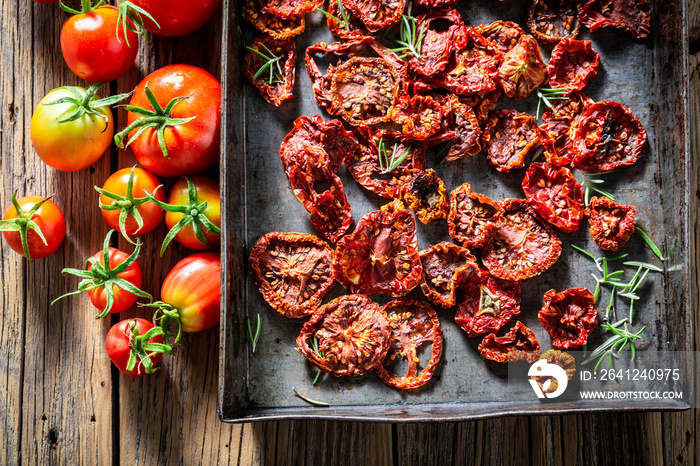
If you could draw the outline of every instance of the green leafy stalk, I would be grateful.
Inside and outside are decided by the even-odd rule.
[[[636,231],[642,238],[646,243],[652,251],[661,261],[665,260],[662,254],[660,249],[658,247],[648,235],[647,233],[638,226],[636,226]]]
[[[257,318],[256,327],[255,331],[253,331],[250,317],[246,316],[247,323],[247,327],[248,331],[252,344],[252,352],[255,353],[257,344],[261,333],[262,325],[262,320],[260,314],[257,314]]]
[[[293,388],[294,393],[300,398],[306,402],[315,406],[322,407],[327,407],[331,406],[328,403],[311,399],[303,395],[297,390]]]
[[[312,350],[322,358],[324,357],[324,355],[319,349],[319,345],[317,337],[314,336],[311,341],[312,341]],[[321,373],[321,369],[317,369],[316,375],[315,376],[312,382],[314,386],[318,380]]]
[[[84,94],[84,88],[73,86],[63,86],[56,89],[66,90],[71,93],[74,97],[63,97],[53,101],[42,104],[47,106],[67,103],[71,104],[62,115],[62,119],[57,122],[60,124],[75,121],[81,118],[85,115],[95,116],[103,119],[105,123],[103,132],[107,129],[109,122],[109,116],[110,112],[105,112],[105,108],[116,104],[130,96],[132,93],[125,93],[98,99],[97,93],[103,83],[99,82],[91,85]]]
[[[610,368],[614,370],[613,358],[617,358],[628,345],[632,353],[632,360],[634,360],[636,352],[635,341],[641,338],[642,333],[646,327],[642,327],[639,331],[632,333],[628,328],[628,322],[626,318],[613,324],[606,322],[600,326],[613,333],[611,337],[595,349],[587,359],[583,361],[582,366],[593,361],[597,361],[594,370],[598,370],[602,363],[607,359]],[[621,325],[624,328],[620,329]]]
[[[417,58],[420,57],[424,38],[426,33],[426,23],[424,22],[418,27],[417,19],[411,15],[410,6],[407,13],[402,16],[400,35],[400,39],[394,41],[401,46],[390,50],[392,52],[401,53],[400,58],[406,59],[410,54]]]
[[[129,1],[122,1],[119,6],[119,15],[117,19],[116,32],[117,40],[120,41],[119,34],[120,24],[122,27],[123,36],[126,42],[127,46],[132,47],[129,43],[127,31],[131,31],[137,34],[142,34],[142,29],[145,29],[142,15],[146,17],[150,20],[160,29],[160,26],[154,18],[144,9]]]
[[[28,230],[34,231],[45,245],[49,245],[42,231],[36,222],[33,221],[33,217],[38,210],[49,198],[44,199],[34,204],[29,210],[25,212],[20,205],[16,198],[17,192],[16,190],[11,197],[11,201],[16,213],[17,218],[4,220],[0,220],[0,232],[19,232],[24,255],[29,261],[33,260],[30,254],[28,243]]]
[[[554,100],[564,100],[568,99],[571,91],[565,88],[543,88],[537,90],[538,104],[536,114],[536,120],[539,120],[541,112],[541,104],[543,103],[554,112],[555,116],[557,113],[551,101]]]
[[[131,372],[136,368],[137,360],[139,365],[143,367],[145,373],[150,374],[157,370],[153,365],[151,358],[156,354],[172,354],[173,348],[166,343],[160,343],[148,342],[153,338],[164,335],[162,327],[153,327],[141,336],[138,329],[137,320],[133,319],[130,323],[129,328],[130,333],[129,340],[130,356],[125,369],[127,372]]]
[[[406,148],[401,154],[397,156],[397,150],[398,144],[394,144],[393,148],[390,150],[391,156],[388,155],[389,150],[385,147],[385,143],[381,137],[377,143],[379,165],[381,170],[380,174],[388,174],[399,166],[406,158],[409,154],[409,148]]]
[[[339,28],[344,29],[349,29],[350,25],[350,15],[345,8],[341,0],[336,0],[340,17],[339,18],[329,12],[319,8],[317,11],[319,11],[325,15],[333,19],[339,23]]]
[[[594,173],[584,173],[583,178],[582,185],[584,193],[584,203],[587,207],[590,203],[591,191],[615,201],[615,196],[607,191],[603,190],[599,185],[603,185],[604,180],[595,177],[616,173],[618,170],[611,170],[613,171]]]
[[[261,76],[267,71],[269,76],[267,80],[268,85],[276,84],[284,82],[284,74],[280,63],[284,60],[284,55],[277,56],[271,51],[269,49],[264,43],[260,42],[260,46],[266,51],[264,52],[246,45],[246,49],[260,56],[264,61],[253,77],[253,80],[257,80]]]

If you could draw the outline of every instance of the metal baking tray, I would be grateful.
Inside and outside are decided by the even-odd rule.
[[[293,194],[279,158],[279,145],[299,115],[325,114],[316,105],[302,57],[307,46],[321,41],[334,42],[320,11],[307,15],[307,31],[297,39],[296,96],[278,109],[266,103],[243,76],[241,68],[245,45],[253,41],[254,31],[240,20],[240,1],[224,0],[222,80],[223,89],[221,175],[222,203],[222,312],[221,325],[219,415],[226,422],[298,418],[388,421],[464,420],[504,415],[547,414],[617,410],[688,409],[688,401],[632,403],[568,402],[508,401],[507,371],[480,358],[476,349],[479,339],[470,340],[454,323],[452,310],[438,311],[445,331],[444,354],[433,381],[421,389],[405,392],[386,386],[374,374],[343,379],[324,374],[315,386],[311,382],[315,371],[295,349],[295,340],[304,322],[280,316],[265,303],[249,276],[246,264],[250,248],[262,234],[272,231],[293,231],[315,233],[305,209]],[[637,221],[661,246],[667,258],[664,275],[658,273],[644,291],[643,304],[635,307],[638,323],[648,326],[640,350],[693,351],[692,310],[695,276],[691,258],[695,248],[689,233],[690,171],[689,128],[688,124],[687,1],[681,0],[652,1],[652,33],[645,40],[635,40],[620,30],[603,29],[592,35],[582,27],[582,37],[591,39],[602,58],[599,74],[585,90],[595,100],[615,100],[630,108],[643,123],[649,136],[642,161],[622,172],[607,185],[622,202],[637,206]],[[537,334],[544,352],[552,343],[536,319],[545,290],[584,286],[592,290],[592,263],[572,250],[571,243],[596,251],[584,225],[579,232],[563,236],[564,250],[557,264],[546,273],[524,282],[520,319]],[[495,199],[523,196],[520,186],[523,171],[502,175],[487,165],[483,154],[440,165],[434,153],[426,159],[451,190],[468,180],[476,191]],[[499,19],[515,21],[525,28],[528,0],[504,2],[461,2],[457,7],[467,25],[477,25]],[[356,222],[365,213],[376,209],[387,201],[365,191],[342,169],[341,174]],[[418,226],[419,248],[448,238],[445,221]],[[262,315],[263,329],[256,353],[251,353],[245,317]],[[653,261],[652,254],[636,234],[626,249],[637,260]],[[535,98],[520,101],[505,99],[498,106],[534,112]],[[309,397],[330,403],[330,408],[313,407],[293,395],[295,387]],[[591,348],[604,336],[594,331]],[[337,284],[331,298],[345,291]],[[387,302],[386,297],[373,296],[378,302]],[[552,48],[542,47],[546,57]]]

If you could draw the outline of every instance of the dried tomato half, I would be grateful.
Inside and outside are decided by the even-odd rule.
[[[422,7],[433,8],[452,7],[456,6],[459,0],[416,0],[415,4],[422,6]]]
[[[647,0],[591,0],[581,8],[579,15],[580,22],[585,25],[593,32],[600,28],[608,26],[625,30],[637,38],[642,38],[647,36],[650,31],[650,21],[651,11],[650,6]]]
[[[389,350],[383,363],[376,366],[375,370],[382,381],[388,385],[401,389],[412,389],[425,385],[432,377],[434,371],[441,358],[443,347],[443,332],[436,312],[427,302],[418,300],[402,298],[391,301],[382,307],[388,318],[391,329]],[[421,362],[418,356],[418,348],[427,343],[432,345],[431,357],[428,363],[418,372]],[[391,363],[398,357],[407,360],[407,370],[404,376],[398,376],[390,370]]]
[[[422,272],[422,267],[418,253],[415,221],[410,212],[405,210],[394,213],[380,210],[368,213],[360,219],[355,230],[338,241],[334,263],[338,281],[352,292],[365,294],[380,293],[396,296],[403,296],[420,283]]]
[[[578,35],[579,29],[579,22],[578,17],[580,0],[534,0],[528,12],[528,25],[533,35],[538,39],[547,42],[555,42],[566,39],[573,39]]]
[[[370,32],[375,32],[387,28],[401,19],[405,6],[405,0],[345,0],[348,9],[362,21]]]
[[[569,165],[573,157],[572,148],[571,129],[581,119],[587,108],[591,106],[595,101],[580,93],[574,93],[566,100],[560,100],[554,103],[554,111],[548,109],[544,112],[542,117],[543,123],[539,128],[547,134],[552,141],[554,148],[547,161],[555,165],[560,166]]]
[[[597,246],[604,250],[616,251],[622,248],[627,242],[635,231],[634,217],[636,209],[632,206],[617,203],[606,197],[593,197],[584,212],[588,220],[590,227],[589,231]]]
[[[528,168],[522,183],[523,190],[529,203],[542,218],[551,224],[568,233],[579,230],[584,210],[582,187],[577,181],[571,171],[565,167],[558,168],[548,163],[532,163]]]
[[[244,59],[245,74],[248,80],[257,87],[264,99],[275,106],[280,106],[283,101],[292,97],[292,89],[294,85],[296,52],[293,38],[279,40],[266,36],[255,39]],[[269,61],[275,61],[271,66]]]
[[[333,268],[333,250],[324,242],[311,234],[271,232],[261,237],[253,247],[249,259],[251,274],[255,283],[268,303],[278,312],[290,318],[300,318],[312,314],[332,287],[335,280],[335,274]]]
[[[495,45],[499,50],[504,55],[510,51],[519,41],[521,37],[525,34],[521,27],[516,23],[508,21],[496,21],[488,25],[482,25],[475,27],[476,31],[482,35],[486,39]]]
[[[605,101],[595,103],[588,108],[576,125],[572,128],[573,152],[572,167],[589,172],[601,172],[608,171],[621,167],[633,165],[640,157],[647,135],[643,126],[630,110],[616,102]]]
[[[545,359],[548,363],[557,365],[562,368],[565,372],[569,381],[572,379],[576,371],[576,362],[573,356],[559,350],[549,350],[540,356],[540,360]],[[558,383],[557,379],[551,376],[539,376],[535,378],[544,393],[554,393],[558,387]],[[545,384],[549,381],[548,385]]]
[[[410,209],[415,212],[417,217],[422,223],[426,224],[436,219],[446,218],[449,208],[446,191],[446,187],[444,183],[431,168],[415,174],[410,182],[406,185],[404,195],[404,200]]]
[[[521,322],[519,320],[514,327],[506,334],[498,339],[494,333],[488,334],[478,346],[478,350],[482,357],[493,361],[502,363],[518,361],[524,361],[531,363],[539,359],[540,353],[540,345],[534,333]]]
[[[262,12],[270,14],[284,19],[288,19],[302,15],[314,11],[323,5],[323,0],[263,0]]]
[[[550,60],[547,67],[549,78],[549,84],[551,88],[565,89],[569,92],[574,92],[582,90],[598,72],[600,56],[592,47],[591,41],[580,40],[562,39],[555,47],[552,52]]]
[[[476,267],[476,259],[469,250],[448,242],[441,242],[419,253],[423,270],[421,288],[424,294],[430,301],[443,308],[448,308],[455,305],[455,286],[460,270]]]
[[[454,124],[454,135],[453,140],[446,157],[445,161],[453,161],[461,158],[466,154],[475,155],[481,151],[480,141],[482,132],[478,118],[472,109],[457,100],[452,105]]]
[[[416,141],[424,141],[435,135],[440,130],[443,117],[443,108],[440,102],[427,95],[416,95],[408,99],[402,99],[397,105],[392,115],[392,120],[402,126],[401,132],[393,133],[389,133],[393,136],[403,140]]]
[[[389,349],[391,328],[385,312],[379,305],[366,296],[360,295],[346,295],[335,299],[315,310],[311,318],[303,327],[296,341],[297,348],[314,366],[337,377],[342,376],[358,376],[370,372],[383,362]],[[308,341],[314,338],[318,340],[318,353],[313,350]]]
[[[497,90],[489,93],[483,96],[460,96],[459,99],[462,103],[472,108],[474,111],[481,126],[485,124],[491,112],[495,109],[502,94],[502,92]]]
[[[573,288],[558,293],[553,289],[546,292],[544,296],[544,305],[538,315],[540,323],[553,340],[552,344],[555,348],[562,349],[576,348],[586,344],[589,334],[597,325],[597,312],[593,295],[586,288]]]
[[[328,13],[326,17],[328,27],[332,34],[342,39],[359,39],[369,35],[369,32],[357,16],[352,14],[345,5],[342,0],[329,0]],[[341,5],[344,12],[344,16],[340,11]]]
[[[519,281],[539,275],[553,265],[558,259],[561,253],[561,242],[557,233],[545,222],[541,219],[530,205],[525,200],[513,199],[506,199],[498,202],[503,213],[497,228],[492,235],[492,242],[488,242],[481,250],[483,263],[489,270],[491,274],[498,278]]]
[[[497,333],[499,329],[510,322],[512,318],[520,313],[521,287],[519,282],[495,278],[485,270],[473,269],[459,273],[455,288],[457,309],[455,321],[471,338],[491,332]]]
[[[482,137],[482,143],[490,164],[500,171],[505,172],[524,167],[526,156],[541,145],[543,132],[539,128],[535,119],[528,114],[512,110],[501,110],[493,112],[486,123]]]
[[[265,34],[279,40],[286,39],[296,36],[304,32],[305,26],[305,21],[303,15],[294,16],[287,19],[281,18],[272,14],[262,12],[262,5],[260,0],[246,0],[243,9],[243,15],[244,19],[251,23],[256,29]]]
[[[484,246],[490,239],[491,232],[496,229],[502,212],[498,203],[483,195],[473,192],[469,184],[465,183],[452,191],[450,197],[450,208],[447,220],[450,238],[472,248]]]
[[[416,21],[418,31],[423,31],[424,35],[418,57],[411,54],[409,60],[409,65],[411,69],[420,75],[427,77],[432,77],[444,70],[448,63],[451,54],[465,46],[466,38],[466,27],[462,21],[459,13],[453,9],[434,10],[419,16]]]
[[[531,35],[523,35],[515,46],[509,52],[504,55],[497,73],[497,80],[506,95],[511,98],[522,99],[528,96],[545,82],[547,78],[547,67],[543,62],[540,50],[536,40]]]

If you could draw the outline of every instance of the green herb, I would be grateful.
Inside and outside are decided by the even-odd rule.
[[[543,103],[553,111],[556,117],[557,113],[553,105],[550,101],[553,100],[565,100],[569,98],[570,91],[566,88],[545,88],[537,90],[538,102],[536,114],[536,120],[539,120],[541,111],[541,104]]]
[[[594,173],[584,173],[582,185],[584,193],[584,203],[586,206],[590,203],[591,191],[608,198],[614,201],[615,199],[614,195],[602,189],[599,185],[603,184],[605,180],[594,178],[594,177],[616,173],[618,171],[614,170],[613,171]]]
[[[294,393],[300,398],[310,404],[321,407],[327,407],[331,406],[328,403],[311,399],[303,395],[297,391],[294,387],[293,389]]]
[[[663,261],[665,260],[660,250],[644,230],[637,226],[636,227],[636,232],[639,234],[649,247],[660,260]]]
[[[261,42],[260,46],[265,49],[266,54],[257,49],[247,46],[246,49],[257,54],[265,60],[253,77],[253,80],[257,80],[261,75],[267,71],[269,75],[267,82],[269,85],[283,83],[283,72],[280,63],[284,57],[284,55],[277,56],[273,54],[265,44]]]
[[[387,174],[395,169],[405,160],[409,153],[409,148],[406,148],[398,157],[396,156],[398,144],[395,144],[391,150],[391,156],[387,155],[388,151],[382,138],[380,138],[377,145],[378,149],[378,155],[381,174]]]
[[[324,357],[324,354],[319,350],[319,346],[317,337],[314,336],[311,341],[312,341],[312,350],[322,358]],[[315,385],[321,373],[321,369],[317,369],[317,371],[313,381],[312,382],[313,385]]]
[[[324,10],[319,8],[318,11],[329,17],[333,19],[339,23],[339,28],[344,29],[349,29],[350,25],[350,14],[346,10],[343,5],[341,0],[337,0],[338,10],[341,18],[339,18]]]
[[[641,334],[647,327],[643,327],[635,333],[629,332],[627,318],[612,324],[605,322],[601,326],[614,334],[607,340],[593,351],[588,359],[583,362],[582,366],[596,360],[597,360],[594,370],[598,370],[606,358],[611,369],[614,369],[613,358],[617,358],[625,348],[629,345],[632,354],[630,359],[634,360],[636,352],[635,341],[641,338]],[[623,329],[618,328],[623,325]]]
[[[260,314],[257,315],[256,329],[254,333],[251,324],[251,320],[249,316],[246,317],[247,323],[248,332],[252,343],[252,352],[255,353],[257,344],[261,333],[262,324],[262,320]]]
[[[401,53],[400,58],[404,59],[410,55],[414,55],[417,59],[421,54],[422,44],[425,37],[425,23],[424,21],[418,29],[417,19],[411,15],[411,9],[410,5],[407,12],[408,13],[402,16],[400,35],[400,39],[394,41],[401,46],[394,49],[390,49],[391,52]]]

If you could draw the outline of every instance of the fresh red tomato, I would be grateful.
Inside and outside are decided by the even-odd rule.
[[[111,360],[120,371],[130,377],[138,377],[153,372],[153,367],[158,364],[164,351],[157,351],[164,341],[160,333],[146,341],[142,338],[155,326],[150,321],[139,318],[120,321],[111,328],[107,335],[105,344],[108,355]],[[128,367],[132,351],[136,353],[133,367],[130,371]],[[150,360],[151,365],[143,364],[146,359]]]
[[[121,288],[115,284],[111,286],[113,295],[113,303],[108,313],[119,313],[129,309],[134,305],[138,297],[130,292]],[[120,279],[122,279],[130,283],[135,287],[140,288],[142,283],[142,272],[138,262],[134,262],[122,272],[113,275]],[[100,311],[104,311],[107,306],[108,292],[105,285],[88,290],[88,294],[93,305]],[[129,258],[128,254],[118,249],[109,247],[109,267],[113,269],[123,263]],[[91,257],[99,262],[99,266],[104,266],[104,258],[103,251],[100,251]],[[88,264],[88,271],[92,270],[93,264]]]
[[[150,200],[146,194],[152,194],[158,201],[165,202],[165,194],[162,189],[155,192],[160,183],[154,175],[140,168],[134,167],[121,169],[110,176],[99,191],[100,195],[100,206],[102,215],[111,227],[118,230],[126,237],[143,235],[155,229],[162,222],[164,215],[163,209]]]
[[[6,210],[0,224],[5,240],[12,249],[31,260],[45,257],[56,251],[64,239],[66,225],[64,216],[61,210],[54,202],[43,197],[29,196],[16,200],[16,192],[12,197],[13,205]],[[37,229],[41,231],[45,241],[41,237]],[[17,207],[19,207],[19,216]]]
[[[94,82],[115,80],[125,74],[134,63],[138,49],[139,41],[137,33],[127,28],[126,37],[124,28],[118,27],[119,9],[110,5],[104,5],[92,10],[89,2],[83,1],[83,11],[78,11],[63,7],[65,10],[75,14],[63,24],[60,37],[61,49],[66,63],[73,73],[79,77],[88,81]]]
[[[221,262],[219,253],[205,252],[188,256],[177,263],[166,277],[161,288],[161,302],[150,305],[158,308],[154,321],[162,314],[161,326],[165,328],[172,322],[177,324],[179,330],[174,344],[178,343],[182,332],[190,333],[204,330],[218,324],[220,319],[221,279]]]
[[[134,4],[146,10],[158,24],[144,17],[144,25],[149,32],[163,36],[180,36],[188,34],[200,28],[212,18],[217,12],[221,10],[222,0],[131,0]]]
[[[140,107],[148,114],[128,111],[128,126],[115,136],[115,143],[120,147],[125,147],[124,140],[127,134],[130,138],[127,144],[131,148],[139,163],[146,169],[160,176],[174,177],[202,172],[217,165],[219,157],[221,88],[217,79],[203,69],[188,65],[170,65],[151,73],[137,86],[130,103],[130,107]],[[151,94],[159,105],[155,109],[147,94]],[[143,124],[150,125],[145,131],[141,132]],[[154,119],[161,121],[153,128]]]

